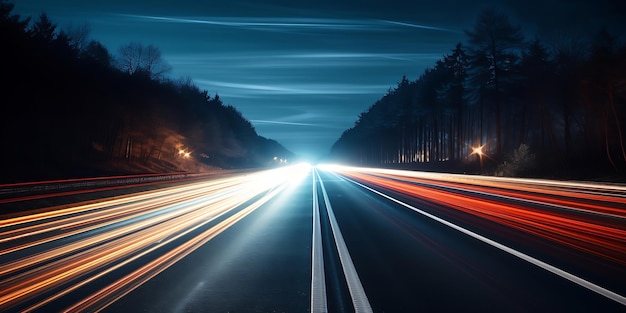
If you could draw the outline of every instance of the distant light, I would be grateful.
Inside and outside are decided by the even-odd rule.
[[[343,166],[338,164],[319,164],[315,167],[318,168],[321,170],[334,171],[345,169],[347,168]]]
[[[474,154],[480,155],[478,156],[481,157],[485,154],[483,150],[483,149],[485,145],[482,145],[478,147],[472,147],[472,153],[469,155]]]
[[[308,162],[301,162],[294,165],[295,168],[299,168],[306,169],[308,172],[312,167],[312,165]]]
[[[483,150],[484,146],[485,148],[485,144],[482,145],[477,147],[472,147],[472,153],[469,154],[471,155],[475,154],[478,156],[480,163],[482,169],[483,163],[483,156],[488,157],[484,151]]]
[[[190,152],[186,152],[185,154],[184,152],[184,157],[187,158],[191,157],[190,156]]]

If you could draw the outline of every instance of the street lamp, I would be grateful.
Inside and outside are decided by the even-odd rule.
[[[469,154],[472,155],[476,154],[479,158],[481,169],[482,172],[483,164],[483,156],[486,156],[485,151],[484,153],[483,149],[485,146],[485,144],[482,145],[477,147],[472,147],[472,152]]]

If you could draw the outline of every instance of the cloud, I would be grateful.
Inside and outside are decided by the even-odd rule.
[[[459,32],[440,27],[386,20],[366,19],[315,18],[295,18],[273,17],[259,17],[255,18],[243,17],[175,17],[125,14],[119,14],[121,16],[138,19],[149,20],[160,22],[213,25],[214,26],[237,27],[260,30],[265,29],[287,29],[291,28],[304,29],[313,29],[335,31],[391,31],[395,30],[395,26],[407,27],[428,30],[450,32]]]
[[[175,23],[202,24],[220,26],[252,28],[256,29],[269,28],[303,28],[333,30],[370,30],[374,29],[374,24],[369,21],[365,20],[335,19],[321,18],[279,18],[273,17],[257,18],[235,17],[192,17],[194,18],[139,15],[131,15],[125,14],[123,16],[132,18]]]
[[[379,20],[382,22],[391,24],[396,25],[408,27],[415,28],[430,30],[444,31],[446,32],[461,33],[458,31],[452,30],[444,28],[432,26],[423,25],[410,23],[401,22],[388,20]]]
[[[289,122],[283,121],[261,120],[249,120],[253,123],[258,124],[275,124],[280,125],[299,126],[316,126],[320,127],[324,125],[322,125],[309,123]]]
[[[206,80],[200,79],[195,81],[204,87],[208,86],[215,87],[219,87],[226,93],[233,95],[241,94],[245,96],[253,94],[266,95],[343,95],[366,94],[380,94],[382,90],[388,89],[389,85],[373,85],[351,84],[336,84],[302,83],[278,83],[270,85],[230,82]]]

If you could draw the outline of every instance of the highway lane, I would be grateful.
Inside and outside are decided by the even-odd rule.
[[[612,186],[560,185],[557,193],[569,192],[569,207],[554,207],[553,202],[564,202],[563,198],[549,198],[548,204],[514,198],[503,182],[499,181],[498,188],[487,192],[483,187],[499,180],[486,178],[481,184],[467,185],[467,180],[473,180],[477,177],[454,176],[466,184],[456,189],[449,189],[451,179],[445,175],[424,173],[418,178],[407,172],[384,172],[353,168],[330,168],[341,175],[325,174],[329,196],[374,311],[574,311],[587,312],[594,311],[615,312],[624,311],[626,269],[623,256],[626,250],[623,198],[623,187]],[[520,180],[507,180],[515,192],[524,189]],[[537,188],[539,182],[524,182],[530,186]],[[591,196],[581,191],[592,187]],[[496,195],[506,192],[506,198]],[[470,192],[479,187],[480,193]],[[519,198],[529,198],[528,193]],[[548,195],[556,192],[548,189]]]
[[[48,209],[42,208],[29,214],[4,216],[0,221],[0,311],[69,312],[391,312],[506,312],[620,312],[626,310],[626,230],[625,187],[609,185],[569,184],[558,182],[356,168],[295,166],[181,183],[163,188]]]
[[[105,312],[306,312],[309,307],[311,240],[312,226],[311,222],[312,214],[311,181],[305,176],[292,182],[288,187],[249,215],[159,275],[155,277],[104,310]]]
[[[11,215],[0,220],[0,240],[2,247],[0,254],[0,311],[39,312],[54,312],[58,311],[81,312],[105,309],[179,262],[265,205],[279,196],[287,194],[293,184],[297,185],[310,171],[308,167],[296,166],[248,173],[165,188],[45,210],[36,210],[37,213],[20,216]],[[159,286],[170,292],[169,287],[181,286],[178,280]],[[153,302],[134,302],[135,309],[142,310]],[[224,251],[218,251],[217,255],[222,256]],[[311,215],[310,202],[307,211]],[[188,292],[193,289],[186,285]]]

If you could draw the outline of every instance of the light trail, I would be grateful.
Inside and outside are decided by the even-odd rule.
[[[190,182],[176,186],[86,202],[0,216],[0,311],[34,312],[59,307],[67,312],[99,312],[114,303],[231,227],[311,173],[310,166],[293,166],[270,170],[228,175]],[[624,305],[626,301],[621,288],[607,273],[615,268],[621,274],[626,262],[626,190],[624,186],[514,179],[376,169],[336,167],[330,168],[342,181],[354,183],[369,191],[478,240]],[[311,312],[328,311],[328,264],[324,264],[324,243],[328,242],[338,253],[338,263],[345,281],[355,312],[371,312],[370,299],[380,306],[376,287],[366,294],[359,276],[370,277],[369,273],[358,273],[343,236],[324,182],[318,170],[313,170],[312,181],[312,213],[310,299],[308,305]],[[342,202],[342,210],[350,210],[348,202]],[[327,225],[330,231],[322,234],[322,227]],[[599,264],[607,268],[590,269]],[[604,281],[609,287],[595,281]]]
[[[606,184],[587,182],[573,182],[538,179],[530,179],[484,176],[426,172],[417,171],[395,170],[375,168],[352,167],[335,165],[323,165],[319,168],[340,171],[365,173],[373,175],[379,175],[383,177],[398,177],[419,179],[433,181],[440,183],[444,182],[460,184],[465,187],[472,186],[493,187],[489,190],[505,189],[509,191],[521,191],[586,200],[591,200],[615,204],[619,204],[621,207],[603,207],[607,210],[626,217],[626,186],[614,184]],[[544,198],[551,201],[556,199]]]
[[[293,166],[277,169],[257,172],[146,192],[89,204],[4,219],[0,221],[0,240],[3,246],[0,257],[0,311],[11,310],[27,305],[26,311],[35,310],[124,266],[163,249],[167,250],[147,264],[78,304],[75,308],[101,309],[173,264],[237,222],[280,193],[289,183],[311,171],[307,166]],[[208,228],[209,224],[223,216],[224,220]],[[12,257],[16,252],[20,252],[21,257]]]
[[[420,173],[344,167],[327,168],[358,185],[408,208],[543,268],[560,276],[623,304],[626,304],[626,298],[620,295],[509,247],[445,220],[445,216],[462,221],[467,217],[460,212],[509,227],[592,255],[606,259],[622,266],[626,265],[626,228],[624,222],[623,197],[618,193],[626,191],[625,187],[610,185],[605,188],[597,184],[590,184],[525,180],[518,181],[524,185],[524,192],[534,192],[529,194],[506,188],[518,187],[512,183],[518,180],[483,177],[467,177],[460,175],[442,174],[440,178],[436,173]],[[414,199],[419,199],[453,209],[439,210],[436,215],[417,208],[374,188],[383,188]],[[566,202],[568,210],[555,211],[540,206],[545,203],[548,207]],[[489,194],[499,196],[506,196],[509,201],[503,202],[488,198]],[[548,195],[543,192],[544,186],[557,187],[557,189],[547,191]],[[553,195],[569,198],[553,200]],[[599,201],[603,204],[596,204],[584,201]],[[582,189],[590,192],[580,193]],[[521,203],[512,200],[521,199]],[[568,187],[576,189],[571,191]]]
[[[359,174],[350,174],[349,176],[359,178],[363,181],[400,191],[406,194],[426,199],[431,202],[447,206],[471,214],[548,239],[607,258],[619,263],[626,265],[626,229],[601,225],[587,221],[579,220],[574,216],[568,217],[556,215],[551,212],[545,212],[529,209],[528,207],[509,203],[500,203],[473,196],[463,195],[385,179],[372,177],[365,177]]]
[[[387,195],[376,190],[352,180],[352,182],[370,191],[380,195],[390,200],[406,207],[416,212],[426,216],[443,224],[459,231],[488,244],[517,257],[542,268],[604,296],[626,306],[626,297],[588,281],[561,269],[546,263],[538,259],[483,236],[460,226],[440,218]]]
[[[198,248],[248,215],[263,204],[271,199],[287,187],[283,184],[266,195],[222,222],[172,250],[122,278],[110,285],[73,306],[69,308],[66,312],[97,312],[119,299],[184,257]]]
[[[449,174],[443,174],[442,182],[437,181],[435,173],[427,173],[430,179],[426,184],[415,184],[416,181],[400,181],[396,179],[399,171],[393,171],[394,175],[385,176],[384,171],[349,168],[336,168],[338,173],[366,183],[397,191],[407,195],[441,205],[494,222],[583,251],[608,259],[619,264],[626,265],[626,229],[624,219],[626,211],[621,208],[622,198],[616,197],[592,195],[591,200],[603,201],[603,205],[587,204],[583,200],[590,200],[581,194],[575,194],[576,198],[555,200],[560,204],[567,202],[567,208],[576,212],[594,213],[584,215],[563,211],[546,210],[546,208],[537,205],[546,204],[554,207],[555,199],[541,194],[539,187],[534,187],[535,194],[519,194],[516,190],[505,189],[505,185],[497,189],[485,189],[477,182],[486,182],[490,187],[493,182],[487,177],[476,178],[453,175],[454,179],[475,180],[475,185],[455,186],[456,190],[439,189],[438,186],[449,186]],[[529,206],[528,203],[504,202],[491,200],[484,195],[504,195],[511,199],[531,200],[535,206]],[[584,189],[585,184],[575,183],[573,186],[577,189]],[[622,187],[609,185],[608,188],[614,190],[626,190]],[[562,188],[569,184],[563,183],[550,183],[550,185],[558,185]],[[481,191],[482,194],[473,194],[462,191]],[[597,191],[599,186],[591,185],[587,187]],[[408,176],[413,174],[407,171],[402,176]],[[465,218],[453,212],[456,218]],[[516,180],[507,179],[506,182],[510,183]]]

